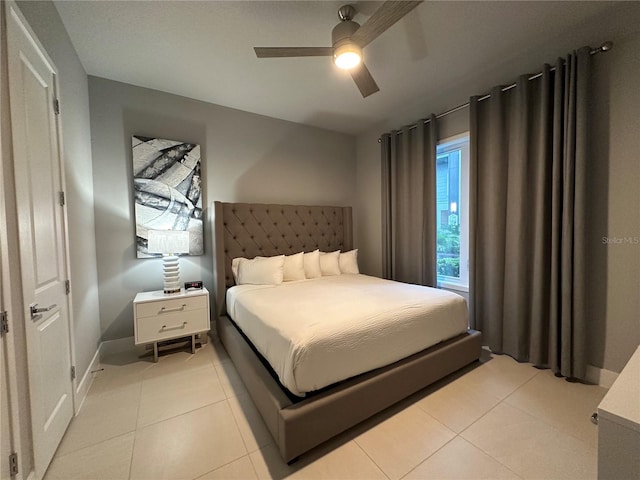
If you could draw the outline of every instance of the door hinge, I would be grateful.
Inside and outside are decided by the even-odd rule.
[[[65,280],[65,294],[68,295],[70,294],[70,282],[69,280]]]
[[[75,366],[71,366],[71,379],[74,380],[76,379],[76,368]]]
[[[59,202],[60,206],[64,206],[66,202],[65,201],[65,193],[62,191],[60,191],[59,194]]]
[[[54,99],[53,105],[54,107],[54,113],[57,115],[61,114],[60,113],[60,106],[59,101],[58,99]]]
[[[4,336],[5,335],[9,332],[8,319],[8,315],[6,311],[2,311],[1,313],[0,311],[0,337]]]
[[[14,452],[9,455],[9,472],[10,476],[15,476],[19,473],[18,466],[18,456],[16,452]]]

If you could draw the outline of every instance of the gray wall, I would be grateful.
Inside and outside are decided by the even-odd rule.
[[[93,195],[89,105],[87,76],[79,60],[61,20],[52,2],[24,1],[17,4],[58,69],[60,92],[63,156],[65,175],[71,275],[72,283],[72,304],[75,347],[75,363],[80,380],[85,373],[99,345],[101,336],[99,320]]]
[[[355,141],[354,137],[206,103],[178,96],[95,77],[89,77],[98,272],[101,321],[104,341],[133,336],[132,300],[137,292],[162,288],[161,260],[157,259],[135,259],[135,224],[133,215],[131,138],[133,134],[193,142],[201,145],[204,186],[204,206],[209,207],[214,200],[273,203],[352,205],[355,198]],[[205,255],[198,257],[181,257],[181,280],[202,280],[212,292],[213,266],[209,212],[205,212]]]
[[[597,367],[619,372],[640,342],[640,161],[640,113],[640,33],[610,38],[616,43],[613,51],[594,57],[591,150],[591,160],[589,222],[590,266],[588,283],[589,313],[589,363]],[[382,133],[412,122],[416,118],[405,118],[398,122],[394,117],[395,123],[385,122],[357,137],[357,194],[356,204],[358,220],[356,233],[363,272],[375,275],[381,275],[381,190],[380,149],[377,139]],[[441,138],[468,130],[468,108],[443,118],[439,125]],[[459,92],[449,92],[450,108],[464,102],[464,97],[485,92],[467,91],[464,95]],[[625,239],[631,243],[603,243],[603,237]],[[509,77],[501,79],[505,83],[509,82]],[[424,111],[424,117],[432,112]]]
[[[588,225],[590,248],[589,290],[590,294],[590,345],[591,364],[615,371],[620,371],[640,342],[640,88],[640,32],[615,39],[615,48],[605,55],[599,55],[594,64],[592,119],[592,174],[590,178],[590,217]]]

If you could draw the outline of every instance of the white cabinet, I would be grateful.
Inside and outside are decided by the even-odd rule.
[[[598,407],[598,480],[605,480],[640,479],[640,346],[635,352]]]
[[[134,333],[136,345],[154,343],[154,361],[157,362],[158,354],[158,342],[165,340],[191,336],[192,353],[195,353],[195,334],[210,331],[209,293],[206,288],[193,291],[182,291],[178,294],[165,295],[163,290],[137,293],[133,303],[134,311]]]

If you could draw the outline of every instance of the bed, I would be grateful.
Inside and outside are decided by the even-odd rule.
[[[467,330],[448,338],[452,333],[443,334],[446,340],[436,339],[438,343],[386,364],[316,389],[313,384],[285,388],[278,368],[272,368],[258,349],[261,336],[254,333],[255,345],[227,311],[238,312],[234,295],[229,296],[231,308],[227,309],[227,293],[233,292],[232,258],[287,255],[319,249],[328,252],[353,249],[351,207],[273,205],[214,202],[214,224],[216,327],[219,336],[280,451],[282,458],[289,463],[310,449],[434,382],[475,361],[480,357],[481,339],[479,332]],[[317,356],[316,367],[326,361],[330,371],[330,361]],[[373,283],[382,280],[356,276]],[[319,282],[326,283],[335,281],[322,278]],[[252,286],[248,290],[262,290]]]

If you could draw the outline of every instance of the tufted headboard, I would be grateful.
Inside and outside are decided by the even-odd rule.
[[[349,250],[353,248],[352,229],[352,207],[318,206],[305,206],[214,202],[214,239],[216,304],[218,314],[225,314],[225,290],[234,284],[231,268],[232,259],[238,257],[252,258],[258,256],[288,255],[303,251],[307,252],[318,249],[322,251]]]

